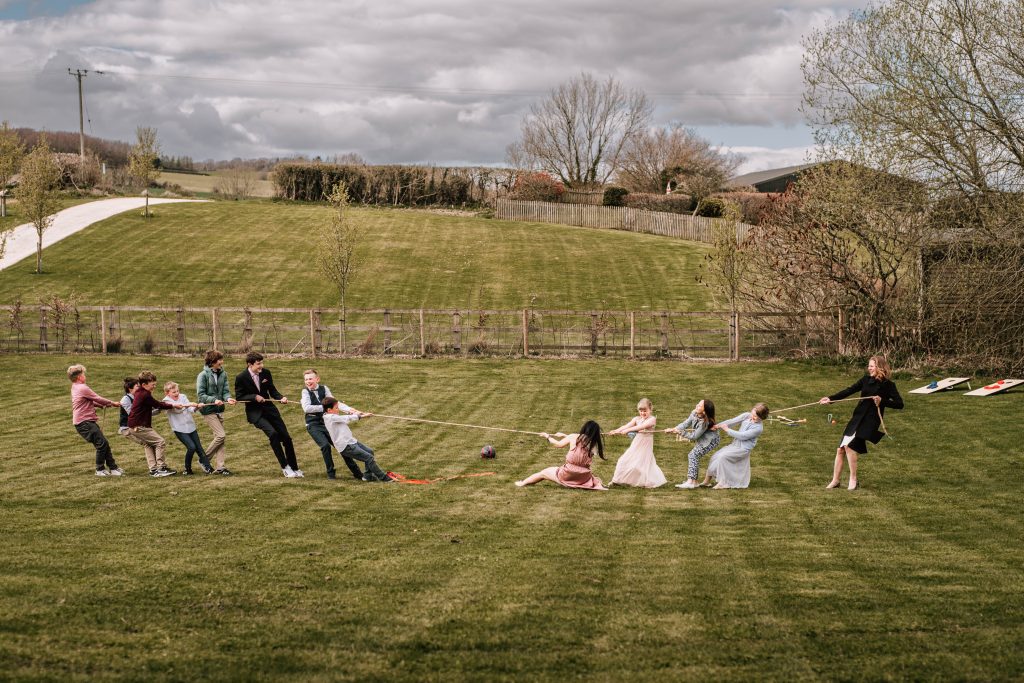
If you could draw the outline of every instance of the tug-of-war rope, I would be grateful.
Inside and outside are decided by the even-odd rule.
[[[396,420],[456,427],[478,429],[536,436],[542,436],[547,433],[542,432],[456,422],[372,413],[374,417]],[[806,420],[792,420],[781,414],[800,409],[821,405],[818,401],[809,403],[793,406],[774,411],[774,419],[788,425],[804,424]],[[828,405],[840,402],[870,400],[874,398],[873,396],[847,398],[830,401]],[[888,435],[888,431],[882,418],[880,406],[876,406],[880,422],[881,431]],[[663,430],[639,430],[635,433],[665,434]],[[278,399],[265,399],[266,402],[283,403],[287,405],[298,404],[291,401],[284,402]],[[198,403],[196,407],[204,407],[218,405],[213,403]],[[236,404],[257,402],[255,401],[235,401]],[[220,405],[228,406],[227,402]],[[189,404],[181,407],[191,407]]]

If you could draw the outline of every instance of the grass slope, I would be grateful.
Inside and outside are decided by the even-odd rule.
[[[509,222],[403,210],[352,209],[351,218],[367,227],[360,269],[351,286],[348,303],[351,308],[479,308],[516,309],[528,306],[551,309],[706,309],[706,290],[694,281],[707,248],[701,245],[648,235],[541,224]],[[27,260],[0,273],[0,302],[9,303],[19,298],[33,304],[43,296],[77,294],[82,302],[147,305],[226,306],[337,306],[336,293],[318,277],[311,253],[315,225],[330,218],[325,207],[264,202],[221,202],[156,207],[156,218],[147,221],[136,212],[128,212],[95,225],[45,250],[46,273],[35,277]]]
[[[168,172],[160,172],[156,182],[160,183],[174,183],[191,192],[206,194],[212,194],[216,189],[221,173],[213,173],[208,175]],[[268,198],[274,196],[274,184],[269,180],[253,180],[253,196]]]
[[[824,407],[808,409],[805,428],[768,427],[754,453],[752,487],[744,491],[614,490],[606,493],[563,490],[551,484],[516,490],[511,482],[562,457],[535,437],[371,419],[354,427],[387,467],[416,478],[494,471],[497,475],[424,486],[328,482],[296,408],[284,408],[307,479],[282,479],[263,437],[233,408],[227,421],[232,478],[145,478],[141,451],[116,435],[116,416],[105,418],[117,457],[131,475],[117,481],[92,477],[92,449],[71,429],[63,370],[73,359],[86,362],[93,388],[115,399],[120,376],[147,367],[188,387],[200,364],[194,359],[112,357],[0,356],[5,429],[0,434],[0,496],[6,529],[0,563],[0,677],[15,680],[566,680],[1019,680],[1024,674],[1024,516],[1020,504],[1022,457],[1014,442],[1022,397],[1019,392],[983,400],[952,394],[908,398],[906,391],[923,380],[898,382],[909,406],[886,416],[893,436],[862,459],[862,491],[825,491],[834,449],[851,404],[839,408],[840,427],[826,424]],[[640,395],[652,397],[663,428],[681,420],[696,399],[708,394],[729,417],[762,398],[777,407],[810,401],[855,379],[857,370],[786,364],[705,365],[563,361],[357,361],[320,362],[324,382],[353,405],[378,412],[534,430],[571,430],[592,416],[607,430],[626,420]],[[684,479],[686,446],[660,436],[655,451],[671,481]],[[296,398],[305,361],[274,360],[269,367],[288,396]],[[596,473],[608,480],[626,441],[618,436]],[[497,446],[497,461],[481,461],[476,453],[484,442]],[[172,441],[171,462],[180,467],[181,446]],[[154,420],[166,436],[166,418]]]

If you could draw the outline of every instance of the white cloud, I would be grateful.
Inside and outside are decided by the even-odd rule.
[[[15,124],[67,131],[77,124],[77,96],[67,67],[108,71],[107,75],[89,74],[85,83],[93,135],[130,140],[136,126],[156,126],[167,153],[222,158],[300,153],[328,155],[355,150],[374,162],[501,163],[506,145],[517,137],[520,118],[530,103],[564,80],[584,70],[645,90],[657,104],[656,121],[746,131],[732,141],[724,134],[714,141],[728,145],[751,139],[750,128],[763,129],[766,141],[774,130],[801,125],[800,35],[851,7],[823,0],[792,0],[783,8],[755,2],[645,0],[628,5],[607,0],[538,5],[528,0],[481,3],[464,0],[434,0],[427,11],[415,0],[361,1],[266,0],[259,4],[237,0],[98,0],[63,16],[0,22],[6,72],[0,68],[0,117]],[[781,159],[791,152],[774,150]]]

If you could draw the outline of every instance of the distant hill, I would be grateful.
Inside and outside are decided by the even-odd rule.
[[[44,134],[51,149],[56,152],[78,153],[80,149],[80,136],[78,132],[58,131],[39,131],[29,128],[16,128],[14,130],[28,149],[36,145],[40,136]],[[104,139],[86,135],[85,140],[86,149],[95,153],[103,161],[112,166],[126,165],[131,145],[127,142]]]

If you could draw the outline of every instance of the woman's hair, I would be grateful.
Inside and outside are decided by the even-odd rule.
[[[703,399],[704,408],[704,412],[709,428],[714,426],[716,424],[715,415],[715,407],[713,402],[708,398]]]
[[[165,393],[169,393],[173,389],[177,389],[179,385],[175,382],[171,381],[167,381],[164,386],[163,389]]]
[[[605,458],[603,451],[603,443],[600,426],[594,420],[588,420],[580,429],[579,434],[582,440],[582,444],[590,450],[592,454],[596,453],[603,461]]]
[[[878,374],[883,381],[891,379],[892,371],[890,366],[885,356],[881,355],[875,355],[869,359],[875,362]]]
[[[126,394],[131,392],[132,389],[138,386],[139,382],[138,378],[134,377],[126,377],[123,382],[124,390]]]
[[[653,404],[648,398],[644,397],[639,400],[637,406],[638,411],[642,407],[646,407],[649,411],[653,413]]]
[[[767,404],[762,402],[756,404],[753,408],[754,412],[759,418],[763,420],[767,418],[769,414],[769,408]]]

